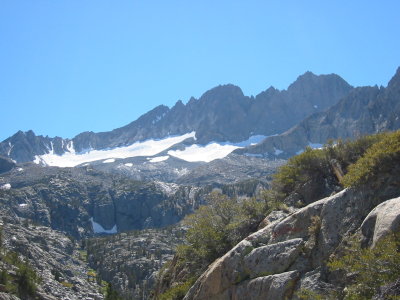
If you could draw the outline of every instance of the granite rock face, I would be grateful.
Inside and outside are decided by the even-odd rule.
[[[378,193],[373,193],[362,188],[356,189],[352,188],[344,190],[334,195],[312,203],[283,218],[272,222],[263,228],[247,237],[222,257],[216,260],[200,277],[185,296],[185,300],[194,299],[287,299],[295,299],[295,292],[302,288],[306,288],[320,292],[326,290],[332,290],[333,286],[326,275],[326,262],[341,244],[344,237],[352,235],[368,224],[369,228],[374,228],[372,236],[378,236],[382,231],[391,230],[397,226],[397,220],[400,210],[393,204],[399,202],[397,198],[386,202],[376,207],[382,200],[392,196],[392,192],[382,191]],[[395,210],[384,218],[385,212],[390,207]],[[375,227],[371,225],[370,218],[376,218]]]
[[[2,214],[1,217],[2,227],[3,249],[16,252],[21,259],[29,264],[36,272],[40,276],[41,280],[38,284],[37,295],[37,299],[46,300],[66,299],[75,300],[83,299],[92,300],[101,300],[105,297],[99,293],[100,287],[95,281],[88,278],[89,267],[87,263],[80,258],[78,244],[61,232],[53,230],[48,227],[34,225],[29,220],[17,218],[11,218]],[[1,294],[0,299],[7,299],[14,300],[19,298],[6,294]],[[7,272],[13,272],[10,268]]]
[[[364,242],[364,246],[369,246],[374,247],[376,244],[378,242],[389,234],[394,232],[398,232],[400,228],[400,198],[396,198],[386,201],[379,205],[371,211],[365,219],[361,226],[361,231],[364,237],[363,244]]]
[[[39,224],[63,231],[77,238],[87,237],[96,233],[119,232],[136,229],[161,227],[176,223],[196,207],[203,202],[208,190],[196,187],[182,186],[160,182],[139,182],[125,177],[111,176],[106,173],[79,168],[68,169],[41,167],[32,164],[24,166],[22,171],[17,170],[4,174],[0,179],[7,184],[9,188],[0,190],[0,209],[11,216],[29,219]]]
[[[119,293],[129,299],[149,299],[152,288],[156,278],[157,273],[165,262],[173,257],[174,249],[177,245],[182,243],[182,229],[175,227],[169,227],[165,229],[148,229],[140,231],[132,231],[111,236],[98,237],[86,241],[86,248],[89,265],[96,270],[103,280],[110,282]]]

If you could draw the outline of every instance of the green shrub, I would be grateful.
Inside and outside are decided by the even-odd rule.
[[[187,244],[177,248],[178,256],[183,260],[182,264],[186,261],[199,266],[206,266],[217,258],[221,256],[252,231],[256,230],[259,223],[265,216],[267,207],[263,201],[258,201],[252,198],[239,201],[233,198],[229,198],[224,195],[216,193],[212,193],[209,200],[210,204],[206,206],[202,206],[193,214],[186,217],[184,223],[188,229],[186,235]]]
[[[195,277],[193,277],[182,283],[174,286],[169,289],[162,294],[158,296],[157,300],[179,300],[183,299],[187,292],[194,283],[195,281]]]
[[[272,183],[272,188],[280,198],[284,198],[307,182],[327,177],[330,173],[329,170],[330,168],[329,161],[326,155],[327,151],[323,149],[312,149],[308,146],[304,152],[289,159],[286,165],[279,168],[277,173],[274,175],[274,179]]]
[[[373,248],[369,248],[363,249],[359,246],[359,242],[355,239],[351,240],[343,256],[331,260],[328,265],[332,271],[343,270],[347,275],[351,275],[355,278],[345,289],[345,299],[350,300],[356,300],[371,299],[378,290],[379,287],[392,282],[400,277],[400,239],[398,235],[391,235],[381,241]]]
[[[396,131],[396,132],[380,135],[380,140],[371,146],[362,157],[357,160],[357,162],[349,166],[349,170],[342,180],[343,185],[347,187],[350,186],[354,186],[376,182],[378,182],[379,177],[384,177],[389,176],[398,171],[396,168],[400,162],[400,131]]]
[[[108,283],[107,288],[106,286],[106,291],[105,300],[121,300],[123,299],[116,290],[112,287],[111,283]]]
[[[19,265],[19,268],[17,272],[17,282],[18,288],[17,286],[18,295],[23,298],[25,298],[28,296],[34,296],[36,293],[36,288],[37,290],[36,283],[39,281],[37,276],[34,270],[26,263]]]
[[[360,160],[367,152],[376,151],[370,148],[378,143],[384,143],[384,140],[393,134],[384,133],[375,135],[363,136],[353,141],[347,140],[348,141],[339,140],[335,141],[331,140],[326,143],[322,149],[312,149],[308,146],[304,152],[289,159],[286,165],[279,168],[273,179],[271,186],[271,191],[277,199],[281,201],[291,193],[298,192],[308,183],[324,185],[328,182],[333,186],[340,186],[342,178],[348,171],[354,169],[353,164]],[[342,183],[347,184],[347,179],[344,179]],[[316,198],[324,196],[317,194]]]
[[[7,285],[9,281],[9,276],[8,272],[4,269],[2,271],[1,269],[0,276],[0,284],[5,285]]]

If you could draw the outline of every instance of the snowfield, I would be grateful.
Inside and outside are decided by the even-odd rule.
[[[195,132],[191,132],[180,136],[167,137],[159,140],[153,140],[153,139],[135,143],[131,145],[117,148],[101,150],[87,150],[77,154],[71,141],[68,145],[68,151],[62,155],[55,154],[52,147],[47,154],[36,156],[34,162],[40,164],[47,166],[70,167],[74,167],[81,164],[86,165],[91,162],[98,161],[105,163],[111,163],[118,159],[122,159],[141,156],[148,156],[147,160],[151,163],[155,163],[167,160],[171,156],[190,162],[209,162],[216,159],[224,158],[236,149],[255,144],[263,140],[265,136],[259,135],[250,137],[248,140],[237,143],[224,142],[222,143],[212,142],[206,145],[202,145],[194,144],[187,147],[182,150],[169,150],[167,155],[153,157],[175,145],[180,143],[189,138],[195,138]],[[126,167],[132,167],[132,163],[126,163]]]
[[[152,156],[157,154],[186,139],[195,137],[195,132],[191,132],[180,136],[169,137],[159,140],[149,140],[141,142],[137,142],[129,146],[103,150],[89,150],[84,153],[76,153],[72,143],[68,146],[69,151],[60,156],[54,153],[52,149],[47,154],[36,156],[34,161],[35,163],[49,166],[72,167],[85,163],[101,160],[109,161],[112,159],[118,159],[141,156]]]
[[[97,233],[114,234],[118,232],[116,223],[112,228],[108,230],[104,229],[102,225],[98,223],[93,220],[93,217],[91,217],[90,220],[92,224],[92,228],[94,233],[99,234]]]
[[[212,143],[204,146],[198,145],[192,145],[182,150],[167,151],[169,155],[176,157],[189,162],[197,162],[201,161],[205,162],[209,162],[216,159],[224,158],[229,154],[236,149],[240,148],[242,147],[231,145],[223,145],[216,143]]]

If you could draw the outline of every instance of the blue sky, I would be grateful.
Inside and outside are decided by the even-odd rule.
[[[367,85],[385,85],[400,65],[400,1],[268,1],[204,0],[200,1],[68,0],[1,0],[0,5],[0,141],[20,130],[34,130],[36,134],[53,136],[72,137],[82,131],[107,131],[127,124],[159,104],[171,106],[180,98],[185,104],[191,96],[198,98],[205,91],[219,84],[232,83],[240,86],[246,95],[255,95],[271,86],[284,89],[307,69],[317,74],[337,73],[354,86]]]

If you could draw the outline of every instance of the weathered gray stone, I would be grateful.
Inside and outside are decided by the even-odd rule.
[[[245,257],[243,262],[249,274],[250,278],[269,275],[270,274],[277,274],[286,271],[298,256],[304,244],[302,239],[299,238],[257,248],[253,250],[247,255]]]
[[[361,233],[363,234],[364,238],[363,242],[365,246],[370,246],[374,247],[380,240],[386,236],[391,233],[396,232],[400,229],[400,197],[388,200],[380,204],[370,212],[363,222],[361,226]]]
[[[1,292],[0,293],[0,300],[19,300],[21,299],[13,295]]]
[[[231,299],[236,300],[246,299],[259,300],[270,300],[285,299],[291,296],[295,283],[299,276],[299,273],[295,271],[283,273],[279,274],[261,277],[243,282],[238,286]],[[230,298],[225,298],[227,300]]]
[[[290,266],[290,270],[304,273],[324,265],[326,261],[341,242],[344,236],[352,234],[357,231],[363,219],[376,205],[376,196],[363,191],[352,189],[346,189],[332,196],[313,203],[301,209],[281,220],[265,227],[249,236],[225,255],[213,263],[209,268],[196,282],[186,295],[184,300],[195,299],[224,299],[228,292],[235,296],[235,287],[238,288],[238,283],[250,277],[262,276],[269,272],[276,273],[270,275],[278,275]],[[304,240],[304,251],[300,251],[302,247]],[[264,297],[271,297],[265,293]],[[270,298],[278,300],[284,298]]]

